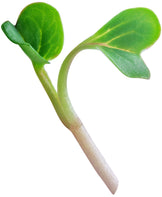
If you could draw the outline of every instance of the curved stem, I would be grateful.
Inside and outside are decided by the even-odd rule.
[[[84,42],[79,45],[67,56],[62,65],[60,71],[58,79],[58,96],[61,104],[64,109],[65,115],[67,116],[68,120],[68,127],[71,131],[89,160],[92,165],[98,174],[113,194],[116,192],[118,185],[118,180],[109,166],[106,162],[102,155],[95,145],[91,138],[88,134],[80,120],[74,110],[70,101],[67,90],[67,82],[68,72],[71,64],[73,60],[77,53],[84,49],[90,48],[93,46],[91,45],[85,44],[85,42]]]
[[[71,64],[75,56],[82,50],[87,49],[87,45],[81,44],[79,45],[73,49],[65,59],[62,65],[59,73],[58,82],[58,96],[63,108],[64,108],[65,114],[67,114],[68,117],[69,127],[75,127],[76,124],[78,127],[79,122],[80,122],[77,116],[77,115],[74,110],[70,101],[67,90],[67,82],[68,72]]]
[[[67,113],[68,117],[68,120],[70,124],[70,127],[72,124],[75,128],[75,124],[79,125],[78,124],[78,122],[80,122],[73,108],[70,100],[68,95],[67,88],[67,84],[68,72],[70,68],[72,62],[76,55],[81,51],[87,49],[96,49],[97,44],[95,43],[91,43],[92,37],[90,37],[81,43],[75,48],[70,52],[63,62],[59,73],[58,79],[57,90],[59,99],[64,109],[66,115]]]

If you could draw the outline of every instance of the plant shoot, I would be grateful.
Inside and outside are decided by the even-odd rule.
[[[64,36],[62,24],[60,16],[57,10],[51,6],[45,3],[33,3],[24,8],[18,18],[16,25],[14,25],[8,21],[2,24],[2,30],[12,43],[18,44],[30,59],[37,75],[52,103],[61,121],[72,133],[80,145],[92,165],[98,174],[113,194],[116,192],[118,185],[118,180],[113,172],[88,134],[83,124],[74,110],[68,95],[67,82],[68,72],[71,64],[76,55],[83,50],[88,49],[96,49],[101,51],[123,74],[129,77],[149,79],[150,77],[150,73],[140,55],[141,51],[151,46],[158,38],[160,34],[160,25],[157,17],[152,11],[146,8],[136,8],[128,9],[120,13],[113,18],[94,34],[90,37],[82,42],[71,51],[64,60],[61,66],[58,78],[57,90],[53,85],[44,67],[51,60],[58,56],[62,49],[63,45]]]

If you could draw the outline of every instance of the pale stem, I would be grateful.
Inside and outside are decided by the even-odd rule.
[[[82,149],[86,155],[92,165],[98,174],[101,178],[112,193],[113,195],[116,191],[118,186],[118,180],[117,178],[109,166],[100,152],[96,146],[87,132],[83,125],[80,126],[73,131],[72,132],[74,136],[80,145]]]
[[[117,189],[118,185],[118,181],[116,177],[103,157],[100,152],[95,145],[91,138],[88,134],[83,125],[79,119],[73,108],[68,95],[67,86],[67,82],[68,72],[73,59],[81,50],[87,49],[92,47],[91,45],[84,42],[83,42],[74,49],[65,59],[61,67],[58,79],[58,89],[57,94],[58,92],[58,97],[66,115],[67,115],[67,119],[69,123],[67,126],[72,132],[78,142],[89,160],[92,165],[98,174],[105,183],[112,193],[114,194]]]

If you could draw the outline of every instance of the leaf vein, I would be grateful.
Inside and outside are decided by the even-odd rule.
[[[126,52],[137,54],[133,51],[128,49],[126,49],[120,48],[116,46],[112,46],[106,43],[89,43],[89,45],[95,45],[103,47],[107,47],[107,48],[120,50]]]
[[[129,34],[135,33],[135,31],[133,30],[128,32],[127,32],[119,35],[113,38],[107,42],[106,43],[108,44],[115,40],[116,40]]]

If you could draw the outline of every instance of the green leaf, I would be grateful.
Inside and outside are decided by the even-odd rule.
[[[9,39],[13,42],[20,45],[24,52],[29,56],[33,63],[38,65],[48,63],[48,61],[58,56],[62,49],[63,45],[63,29],[61,21],[60,16],[57,10],[51,6],[45,3],[33,3],[24,8],[19,17],[15,26],[13,26],[10,22],[6,22],[2,25],[2,29]]]
[[[14,43],[19,45],[29,58],[30,58],[32,62],[37,64],[38,65],[43,65],[48,63],[48,61],[46,60],[41,56],[39,54],[29,43],[25,42],[23,38],[16,28],[14,27],[16,26],[12,25],[9,21],[6,21],[4,24],[3,22],[2,29],[6,35],[9,39],[11,41]]]
[[[98,49],[102,51],[116,66],[122,73],[129,77],[148,78],[150,77],[150,73],[143,60],[141,59],[140,54],[142,50],[147,48],[153,44],[158,38],[160,34],[160,24],[155,14],[150,10],[146,8],[135,8],[129,9],[124,11],[120,13],[112,19],[91,37],[87,40],[93,47]]]

